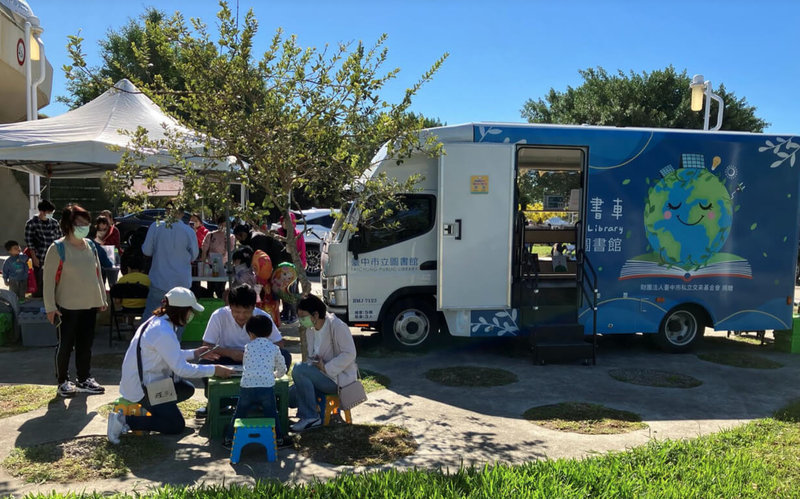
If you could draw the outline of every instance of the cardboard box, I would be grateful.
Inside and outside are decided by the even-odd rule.
[[[19,316],[19,323],[21,327],[22,345],[30,347],[44,347],[55,346],[57,343],[57,334],[55,326],[49,323],[46,314],[39,312],[21,312]]]

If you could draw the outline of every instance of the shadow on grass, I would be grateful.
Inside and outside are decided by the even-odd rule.
[[[691,388],[702,385],[702,381],[685,374],[666,371],[647,369],[626,368],[624,369],[613,369],[609,371],[609,375],[613,378],[619,381],[644,386],[674,388]]]
[[[145,438],[124,439],[119,445],[111,445],[104,436],[87,436],[62,441],[44,443],[29,447],[15,448],[2,464],[10,474],[27,482],[40,483],[51,482],[70,483],[109,478],[117,478],[125,475],[132,470],[154,463],[171,452],[159,439]]]
[[[774,413],[773,418],[782,421],[792,423],[800,423],[800,399],[795,399],[786,406],[778,410]]]
[[[517,375],[507,370],[495,368],[489,368],[477,366],[452,366],[454,367],[440,368],[428,370],[425,374],[426,378],[434,382],[451,387],[487,387],[507,385],[518,381]]]
[[[295,446],[300,452],[314,460],[337,465],[370,466],[390,463],[414,453],[418,449],[418,444],[408,430],[394,425],[379,425],[347,424],[320,427],[305,431],[297,438]]]
[[[635,413],[606,407],[601,405],[581,402],[563,402],[563,403],[539,406],[526,410],[523,416],[526,420],[549,429],[585,434],[614,434],[625,433],[642,429],[648,426],[641,421],[641,417]]]

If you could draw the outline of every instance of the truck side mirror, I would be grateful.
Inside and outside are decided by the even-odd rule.
[[[348,251],[352,252],[355,259],[359,258],[358,257],[358,253],[362,250],[362,235],[356,231],[350,238],[348,242]]]

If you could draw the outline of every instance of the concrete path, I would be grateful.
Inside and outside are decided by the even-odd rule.
[[[352,411],[355,423],[390,423],[408,427],[419,444],[417,453],[390,466],[456,469],[460,466],[495,462],[522,463],[533,459],[582,457],[641,445],[652,439],[691,438],[766,416],[800,394],[800,357],[754,348],[757,354],[782,362],[785,367],[769,370],[741,369],[705,362],[692,354],[668,355],[651,348],[642,337],[624,341],[603,341],[596,366],[566,365],[538,366],[505,343],[459,341],[419,356],[398,355],[359,359],[360,367],[381,373],[391,378],[391,388],[370,394],[370,400]],[[219,442],[210,442],[200,433],[198,421],[189,421],[190,428],[181,437],[159,437],[174,448],[173,458],[120,479],[74,484],[25,484],[0,469],[0,495],[69,490],[143,492],[163,484],[253,483],[256,479],[270,477],[286,482],[328,478],[353,468],[330,466],[313,462],[289,449],[279,451],[279,462],[269,463],[258,453],[247,454],[238,465],[231,465]],[[105,433],[106,419],[96,414],[100,407],[117,397],[119,372],[95,369],[95,378],[108,389],[104,396],[78,396],[26,414],[0,420],[0,461],[15,447]],[[564,401],[592,402],[639,413],[649,428],[622,435],[583,435],[549,430],[526,421],[520,417],[527,408]],[[0,383],[36,383],[53,385],[53,349],[0,349]],[[459,365],[494,367],[515,372],[519,382],[496,388],[448,388],[425,379],[427,369]],[[607,372],[621,367],[658,369],[691,375],[704,383],[697,388],[685,389],[645,387],[616,381]],[[105,328],[98,334],[96,354],[109,353]],[[111,351],[123,352],[127,344],[117,341]],[[356,342],[362,346],[374,339],[362,336]],[[284,328],[289,340],[295,332]]]

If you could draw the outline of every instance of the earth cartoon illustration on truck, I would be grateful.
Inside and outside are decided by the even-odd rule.
[[[627,260],[621,271],[620,279],[651,277],[676,277],[688,282],[694,278],[703,276],[752,278],[752,273],[749,264],[745,259],[733,254],[720,252],[730,233],[733,217],[732,195],[718,176],[705,168],[703,154],[682,154],[682,168],[674,169],[670,164],[660,170],[662,178],[650,188],[644,206],[644,222],[647,240],[652,251]],[[740,184],[733,193],[743,190],[744,186]],[[715,156],[713,165],[717,165],[720,159]]]

